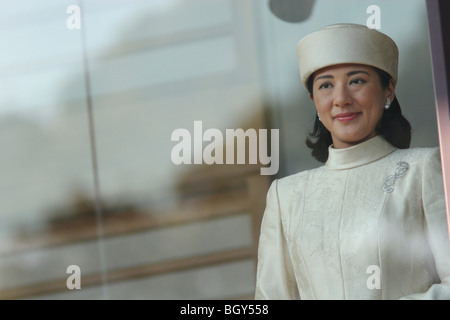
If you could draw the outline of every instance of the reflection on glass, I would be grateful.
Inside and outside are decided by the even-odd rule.
[[[81,31],[66,28],[66,9],[73,1],[0,1],[0,18],[4,26],[0,38],[6,49],[0,53],[0,146],[3,151],[0,157],[0,203],[0,298],[61,299],[191,299],[254,298],[256,246],[267,187],[272,177],[259,175],[260,165],[175,165],[169,156],[175,144],[170,138],[173,131],[182,127],[193,132],[194,121],[201,120],[204,128],[229,129],[280,128],[280,170],[277,177],[315,166],[303,142],[315,113],[299,106],[311,103],[301,92],[295,53],[295,42],[317,26],[344,20],[361,23],[366,17],[367,0],[345,10],[323,10],[336,5],[334,1],[311,1],[308,15],[295,23],[287,23],[276,16],[276,9],[264,0],[219,0],[83,1],[83,24],[89,68],[100,195],[95,198]],[[419,52],[401,67],[404,87],[397,90],[410,92],[406,79],[424,84],[420,96],[407,97],[401,106],[411,105],[409,118],[416,127],[415,145],[427,145],[435,139],[433,114],[416,112],[415,103],[425,103],[432,95],[426,37],[410,38],[411,30],[427,33],[421,19],[425,12],[421,1],[411,1],[410,9],[385,1],[377,1],[388,12],[402,12],[409,29],[397,27],[386,15],[382,26],[397,31],[391,32],[405,49]],[[81,271],[81,290],[69,290],[66,285],[69,265],[78,265]],[[418,80],[405,75],[409,65],[422,66],[421,76]],[[96,200],[101,202],[101,221],[96,218]],[[99,239],[99,222],[103,237]],[[224,145],[224,153],[232,147]]]

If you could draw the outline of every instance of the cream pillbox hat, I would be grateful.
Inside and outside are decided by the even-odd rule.
[[[397,83],[398,71],[398,47],[391,38],[380,32],[362,25],[346,23],[348,24],[336,24],[325,27],[302,38],[297,45],[297,54],[302,84],[307,90],[307,83],[310,76],[316,71],[325,67],[337,64],[350,63],[363,64],[373,66],[385,71],[391,76],[395,83]]]

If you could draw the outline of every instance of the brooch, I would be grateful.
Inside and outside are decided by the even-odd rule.
[[[397,167],[394,175],[391,175],[387,177],[383,184],[383,190],[388,193],[391,193],[394,189],[395,182],[396,180],[404,175],[409,166],[407,162],[402,161],[397,163]]]

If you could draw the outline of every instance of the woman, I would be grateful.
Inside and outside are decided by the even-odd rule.
[[[398,50],[396,44],[383,33],[360,25],[340,24],[326,27],[303,38],[296,47],[302,83],[307,90],[318,112],[312,136],[307,142],[315,158],[325,164],[318,168],[305,171],[274,181],[268,191],[266,208],[261,228],[255,299],[450,299],[450,251],[439,152],[438,148],[409,148],[411,135],[409,123],[403,116],[394,92],[397,80]]]

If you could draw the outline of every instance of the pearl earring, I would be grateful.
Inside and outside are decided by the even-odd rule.
[[[319,113],[317,113],[318,119],[320,122],[321,120]]]
[[[387,96],[386,98],[386,102],[384,107],[387,111],[390,107],[391,101],[390,100]]]

